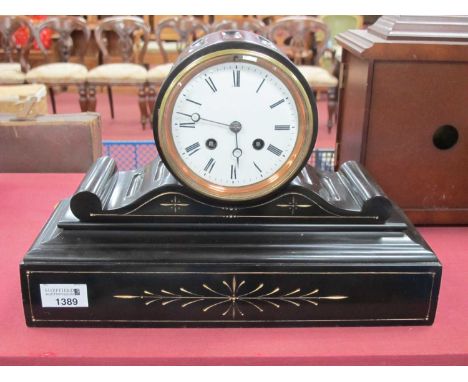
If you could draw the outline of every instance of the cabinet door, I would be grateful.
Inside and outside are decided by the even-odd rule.
[[[431,216],[436,216],[439,223],[468,221],[468,67],[468,63],[446,62],[375,62],[374,67],[366,150],[363,163],[389,196],[417,222],[432,223]],[[434,144],[435,133],[442,126],[446,126],[439,131],[438,139]],[[444,144],[444,140],[452,140],[453,146]],[[458,140],[454,143],[454,130],[458,136]]]

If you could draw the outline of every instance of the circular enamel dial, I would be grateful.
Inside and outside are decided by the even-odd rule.
[[[157,133],[158,147],[166,164],[180,181],[199,193],[218,200],[245,201],[256,199],[273,192],[292,178],[307,160],[314,138],[313,116],[308,95],[293,73],[280,62],[262,53],[233,49],[209,54],[193,62],[178,72],[163,95],[158,116]]]
[[[225,186],[244,186],[256,183],[273,175],[288,160],[295,145],[297,137],[298,112],[290,91],[278,77],[255,64],[227,62],[212,66],[204,70],[188,81],[177,98],[172,115],[172,135],[178,153],[188,167],[202,178],[216,185]]]

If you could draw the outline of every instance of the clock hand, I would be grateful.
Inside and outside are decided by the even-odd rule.
[[[237,166],[238,168],[239,166],[239,159],[242,155],[242,149],[239,148],[238,143],[238,131],[235,131],[236,146],[233,151],[232,153],[235,158],[236,158]]]
[[[238,132],[242,129],[242,125],[238,121],[234,121],[230,124],[227,124],[203,118],[197,113],[190,114],[179,112],[176,113],[186,116],[191,118],[193,122],[197,122],[201,120],[229,127],[231,131],[235,133],[236,146],[233,150],[232,154],[236,159],[237,167],[239,167],[239,159],[242,155],[242,149],[239,148],[238,141]]]
[[[192,118],[192,115],[190,114],[179,112],[177,112],[178,114],[186,116],[190,118]]]
[[[221,122],[214,121],[209,119],[203,118],[197,113],[190,114],[179,112],[177,112],[178,114],[186,116],[192,119],[193,122],[197,122],[201,120],[217,124],[229,127],[231,126],[230,124],[226,124]]]
[[[230,124],[227,124],[211,120],[203,118],[200,117],[199,120],[201,120],[217,124],[225,126],[230,127]]]

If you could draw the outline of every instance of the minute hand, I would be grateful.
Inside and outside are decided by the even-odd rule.
[[[199,119],[205,121],[221,125],[225,126],[230,127],[230,124],[227,124],[215,121],[200,117]]]

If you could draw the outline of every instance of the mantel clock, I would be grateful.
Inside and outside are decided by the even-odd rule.
[[[317,136],[317,109],[313,95],[297,68],[268,40],[249,32],[236,30],[212,33],[197,41],[182,53],[160,91],[155,106],[153,121],[155,141],[160,155],[142,168],[119,172],[115,160],[109,157],[99,158],[90,169],[72,197],[60,203],[20,265],[26,323],[31,326],[92,326],[207,327],[367,325],[430,325],[434,320],[442,268],[437,258],[399,208],[395,206],[359,163],[350,161],[341,165],[337,172],[324,171],[307,164]]]

